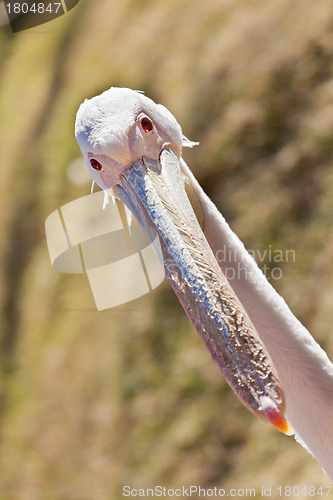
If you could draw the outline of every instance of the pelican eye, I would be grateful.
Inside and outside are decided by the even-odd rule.
[[[147,133],[152,131],[153,127],[152,121],[149,118],[145,117],[141,119],[141,125],[144,131],[145,132]]]
[[[102,167],[101,163],[96,160],[97,159],[91,158],[90,161],[90,165],[96,170],[100,171],[102,168]]]

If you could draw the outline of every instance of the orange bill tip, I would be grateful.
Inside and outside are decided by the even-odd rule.
[[[293,430],[288,423],[284,416],[279,410],[273,402],[268,399],[270,398],[264,398],[266,400],[262,406],[263,413],[268,421],[272,424],[280,431],[290,436],[294,434]]]
[[[275,408],[270,409],[266,414],[266,415],[269,421],[279,430],[287,435],[293,435],[293,430],[292,430],[284,416],[278,412]]]

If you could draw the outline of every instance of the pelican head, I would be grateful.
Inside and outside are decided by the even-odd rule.
[[[113,189],[119,182],[119,174],[137,159],[148,158],[158,162],[161,151],[169,147],[173,147],[179,158],[181,154],[183,138],[181,128],[172,114],[162,104],[156,104],[150,99],[139,92],[123,88],[112,88],[102,94],[84,102],[78,110],[76,124],[76,137],[87,163],[89,171],[97,184],[103,189]]]
[[[246,406],[261,419],[271,422],[282,431],[289,433],[290,429],[284,417],[285,405],[284,394],[273,362],[245,310],[221,270],[205,236],[205,222],[199,201],[192,187],[187,168],[181,156],[183,147],[196,145],[184,137],[180,126],[172,114],[163,106],[154,102],[139,92],[122,88],[112,88],[100,95],[84,102],[78,110],[76,121],[76,137],[92,177],[103,190],[109,190],[132,211],[152,242],[158,234],[160,245],[156,250],[164,264],[166,275],[191,321],[198,332],[214,360],[224,374],[231,387]]]

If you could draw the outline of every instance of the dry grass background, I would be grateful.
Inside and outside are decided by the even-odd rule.
[[[120,307],[96,313],[87,280],[81,275],[60,275],[51,268],[45,241],[44,222],[48,215],[62,205],[88,193],[90,185],[74,186],[67,177],[67,166],[80,155],[72,127],[79,102],[113,85],[144,90],[151,98],[166,105],[176,116],[186,135],[202,144],[185,156],[202,185],[249,248],[263,252],[266,248],[295,251],[296,262],[281,262],[283,276],[273,284],[332,358],[333,240],[333,164],[333,5],[327,1],[291,0],[225,0],[93,1],[84,0],[68,15],[40,27],[13,36],[7,26],[0,30],[0,205],[1,319],[0,370],[0,500],[98,500],[122,498],[121,486],[152,487],[159,484],[171,488],[198,483],[203,487],[256,488],[259,496],[261,485],[273,485],[272,498],[279,498],[275,486],[331,484],[318,465],[296,442],[255,419],[235,398],[209,357],[166,282],[152,294]]]

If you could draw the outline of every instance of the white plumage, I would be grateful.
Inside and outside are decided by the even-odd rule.
[[[333,479],[333,366],[325,353],[302,324],[294,316],[280,295],[275,291],[213,203],[206,195],[181,157],[182,146],[191,146],[195,144],[185,138],[177,121],[165,107],[155,103],[142,94],[128,89],[111,88],[103,94],[83,103],[78,111],[76,123],[76,136],[93,178],[103,189],[112,189],[131,209],[149,234],[153,221],[161,236],[159,225],[165,227],[164,235],[165,255],[169,250],[170,241],[179,241],[179,233],[185,242],[178,254],[179,261],[193,243],[188,233],[192,231],[200,237],[199,230],[184,200],[180,177],[173,173],[174,163],[169,164],[163,152],[171,150],[182,171],[188,179],[195,197],[204,215],[204,236],[214,254],[224,248],[226,257],[232,255],[232,259],[218,263],[223,271],[235,269],[231,283],[234,291],[257,331],[274,364],[285,393],[286,407],[286,417],[295,432],[296,439],[311,452],[329,476]],[[203,314],[203,307],[193,295],[193,290],[184,292],[192,278],[187,278],[179,271],[177,275],[169,278],[187,313],[199,332],[197,316]],[[253,396],[258,403],[258,412],[265,410],[264,400],[275,409],[274,397],[269,392]],[[198,267],[215,267],[208,255],[203,264],[199,262],[206,250],[202,249],[189,266],[191,272]],[[217,347],[209,338],[206,344],[215,360]],[[203,335],[205,341],[205,319],[202,315]],[[209,288],[207,295],[216,293],[216,288]],[[167,238],[168,232],[176,235],[178,239]],[[193,302],[198,309],[193,313]],[[180,275],[183,282],[176,283]],[[181,227],[185,224],[191,231]],[[179,212],[173,208],[178,204]],[[261,419],[266,416],[258,413]]]

